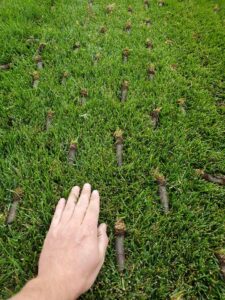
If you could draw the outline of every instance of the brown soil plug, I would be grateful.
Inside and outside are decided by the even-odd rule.
[[[64,72],[62,75],[61,80],[61,84],[64,85],[65,85],[66,81],[67,80],[69,76],[69,72],[65,71]]]
[[[100,53],[96,53],[93,58],[93,61],[94,65],[98,65],[96,64],[100,61],[101,55]]]
[[[8,64],[4,64],[0,65],[0,70],[8,70],[12,67],[12,63],[6,63]]]
[[[167,39],[165,42],[165,44],[169,45],[173,45],[173,41],[171,39]]]
[[[68,159],[69,164],[72,165],[74,164],[76,152],[77,152],[77,143],[74,141],[72,141],[69,148]]]
[[[123,48],[122,57],[123,61],[125,64],[128,60],[129,54],[130,56],[130,52],[129,48],[125,48],[124,50]]]
[[[221,274],[222,275],[224,280],[225,280],[225,250],[223,249],[219,250],[218,250],[215,254],[219,262]]]
[[[52,122],[54,112],[53,114],[53,111],[49,110],[47,113],[46,124],[46,130],[49,130],[50,127]]]
[[[30,36],[26,41],[27,44],[31,44],[39,41],[40,40],[33,37],[35,36]]]
[[[116,246],[116,255],[118,268],[119,272],[123,272],[125,268],[125,257],[124,244],[124,240],[125,236],[126,228],[124,221],[121,219],[119,219],[115,224],[115,228]]]
[[[150,19],[146,19],[145,22],[146,26],[149,27],[151,26],[151,20]]]
[[[86,89],[81,89],[80,94],[81,98],[80,99],[80,103],[83,105],[86,103],[88,95],[88,90]]]
[[[161,107],[154,109],[151,113],[150,115],[153,128],[154,129],[156,129],[159,123],[159,116],[161,109]]]
[[[145,44],[147,49],[151,50],[152,48],[153,50],[153,45],[151,41],[148,39],[147,39]]]
[[[177,70],[178,66],[178,64],[171,64],[170,67],[172,71],[173,71]]]
[[[41,43],[39,46],[37,51],[39,55],[41,55],[46,46],[46,44],[45,43]]]
[[[144,8],[147,9],[149,8],[150,4],[149,5],[149,0],[144,0]]]
[[[178,104],[181,111],[185,116],[186,113],[186,108],[185,110],[186,107],[185,102],[186,104],[186,99],[185,98],[181,98],[177,100],[177,104]]]
[[[158,1],[158,5],[161,7],[165,6],[165,2],[163,1]]]
[[[22,200],[24,193],[22,189],[22,188],[19,187],[15,189],[13,197],[13,202],[10,208],[7,218],[6,222],[7,224],[11,224],[15,219],[18,205],[21,200]]]
[[[131,5],[128,6],[128,11],[129,13],[133,13],[133,9]]]
[[[159,194],[162,206],[163,206],[164,212],[166,215],[169,211],[169,201],[166,186],[166,180],[164,176],[160,174],[156,171],[154,175],[156,180],[158,184],[159,190]]]
[[[131,21],[127,21],[124,27],[124,31],[125,31],[129,33],[131,32],[131,30],[132,26]]]
[[[221,185],[225,185],[225,176],[223,175],[213,175],[203,172],[205,171],[201,169],[197,169],[196,172],[197,174],[207,181],[217,184]]]
[[[123,149],[123,131],[121,129],[117,129],[114,133],[114,136],[116,140],[116,149],[117,163],[119,167],[122,166],[123,160],[122,161],[123,153],[122,155]]]
[[[37,89],[39,82],[40,77],[39,72],[35,71],[34,71],[32,75],[33,79],[33,81],[32,85],[34,89]]]
[[[121,85],[121,101],[124,102],[126,101],[128,93],[129,82],[126,80],[124,80]]]
[[[147,70],[148,78],[149,80],[153,80],[154,77],[156,72],[155,67],[152,63],[148,68]]]
[[[78,51],[81,47],[81,45],[79,41],[75,43],[73,47],[73,50]]]
[[[100,29],[100,33],[105,34],[107,32],[107,28],[104,26],[103,25]]]
[[[41,70],[42,68],[43,70],[43,64],[42,57],[40,55],[36,55],[38,56],[35,56],[34,61],[35,61],[37,65],[37,69]]]
[[[218,13],[220,9],[218,4],[216,4],[213,9],[214,12],[217,13]]]
[[[111,13],[112,13],[115,7],[115,3],[111,4],[110,4],[106,6],[106,13],[110,14]]]

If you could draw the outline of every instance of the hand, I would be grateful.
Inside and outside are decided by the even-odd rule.
[[[103,264],[108,243],[108,238],[106,232],[106,224],[101,224],[98,228],[99,209],[100,203],[99,194],[96,190],[91,193],[91,188],[90,184],[85,184],[80,195],[80,188],[77,186],[73,187],[67,201],[61,198],[56,208],[49,231],[46,237],[42,251],[40,256],[38,272],[38,278],[43,281],[46,281],[53,285],[55,289],[59,288],[67,294],[62,299],[75,299],[90,288],[94,282]]]

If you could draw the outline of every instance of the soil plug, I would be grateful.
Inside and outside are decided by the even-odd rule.
[[[146,26],[149,27],[151,26],[151,20],[150,19],[146,19],[145,22]]]
[[[169,201],[166,186],[166,180],[164,176],[160,174],[156,171],[155,172],[154,176],[158,184],[159,190],[159,194],[162,206],[163,206],[164,212],[166,215],[169,211]]]
[[[78,51],[81,47],[81,45],[79,41],[75,43],[73,47],[73,50]]]
[[[96,53],[94,56],[93,61],[94,65],[98,65],[97,64],[99,61],[101,57],[101,54],[100,53]]]
[[[173,71],[177,70],[178,66],[178,64],[171,64],[170,67],[172,71]]]
[[[26,41],[27,44],[32,44],[39,41],[39,39],[35,38],[33,37],[35,36],[30,36]]]
[[[81,98],[80,99],[80,103],[83,105],[86,103],[88,95],[88,90],[86,89],[81,89],[80,94]]]
[[[39,82],[40,77],[39,73],[40,72],[34,71],[32,75],[33,77],[33,84],[32,85],[34,89],[37,89]]]
[[[15,219],[18,205],[21,200],[22,200],[24,193],[22,189],[22,188],[19,187],[15,189],[13,198],[13,202],[10,208],[7,218],[6,222],[7,224],[11,224]]]
[[[173,41],[171,39],[167,39],[165,42],[165,44],[170,45],[170,46],[173,45]]]
[[[133,13],[133,9],[131,5],[128,6],[128,11],[129,13]]]
[[[122,56],[123,61],[125,64],[128,60],[128,58],[130,54],[130,52],[129,48],[125,48],[123,51]]]
[[[152,48],[153,50],[153,45],[151,41],[148,39],[147,39],[145,44],[147,49],[151,50]]]
[[[217,13],[218,13],[220,9],[218,4],[216,4],[213,9],[214,12]]]
[[[144,0],[144,8],[147,9],[149,8],[150,4],[149,5],[149,0]]]
[[[4,64],[0,65],[0,70],[8,70],[12,67],[12,63],[6,63],[8,64]]]
[[[124,80],[121,86],[121,101],[124,102],[126,101],[128,93],[128,89],[129,83],[127,80]]]
[[[43,51],[46,46],[46,44],[45,43],[41,43],[39,46],[37,51],[39,55],[41,55]]]
[[[131,21],[127,21],[124,27],[124,30],[129,33],[131,32],[131,30],[132,26]]]
[[[185,116],[186,112],[185,106],[186,108],[185,102],[186,104],[186,99],[185,98],[181,98],[177,100],[177,104],[179,105],[181,111]]]
[[[123,272],[125,268],[125,261],[124,244],[124,240],[125,236],[126,228],[124,221],[121,219],[119,219],[115,224],[115,228],[116,246],[116,255],[118,268],[119,272]]]
[[[69,148],[68,159],[69,164],[72,165],[74,164],[76,152],[77,152],[77,145],[76,141],[72,141]]]
[[[43,64],[42,57],[40,55],[36,55],[38,56],[35,56],[34,61],[35,61],[37,65],[37,69],[41,70],[42,68],[43,70]]]
[[[161,7],[165,6],[165,2],[164,1],[160,1],[159,0],[158,5]]]
[[[224,280],[225,280],[225,249],[220,249],[222,250],[218,250],[215,254],[219,262],[221,274],[222,275]]]
[[[67,71],[65,71],[62,76],[61,80],[61,84],[64,85],[65,85],[67,78],[68,80],[69,74]]]
[[[152,63],[148,68],[147,70],[148,78],[149,80],[153,80],[154,77],[156,72],[155,67]]]
[[[100,29],[100,33],[105,34],[107,32],[107,28],[104,26],[103,25]]]
[[[205,171],[201,169],[197,169],[196,172],[197,174],[207,181],[217,184],[221,185],[225,185],[225,176],[223,175],[213,175],[203,172]]]
[[[159,121],[159,115],[161,110],[161,106],[160,108],[157,108],[152,111],[150,115],[153,128],[154,129],[156,129],[157,125],[158,127]]]
[[[114,132],[114,136],[116,140],[116,149],[117,163],[120,168],[122,165],[122,159],[123,143],[123,131],[121,129],[118,129]]]
[[[110,14],[111,13],[112,13],[115,7],[115,3],[111,4],[110,4],[106,6],[106,13]]]
[[[50,127],[52,122],[54,112],[53,114],[53,111],[49,110],[47,113],[46,124],[46,130],[49,130]]]

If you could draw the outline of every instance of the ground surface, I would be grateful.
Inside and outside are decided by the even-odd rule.
[[[1,198],[0,283],[1,297],[5,299],[23,286],[26,281],[36,273],[38,255],[56,203],[60,196],[67,196],[71,186],[88,182],[101,191],[101,221],[108,222],[111,241],[105,265],[94,287],[82,299],[166,299],[177,293],[183,294],[184,299],[225,299],[225,285],[220,275],[218,262],[213,252],[225,246],[224,240],[225,191],[224,187],[207,182],[197,176],[194,169],[202,168],[211,173],[225,173],[225,134],[224,85],[224,44],[225,1],[182,1],[168,0],[165,6],[159,7],[156,1],[152,0],[149,9],[144,9],[143,1],[115,1],[114,11],[108,15],[104,9],[110,3],[104,0],[94,0],[93,10],[89,9],[85,1],[71,0],[62,1],[2,0],[0,4],[0,64],[13,62],[12,70],[0,71],[0,164]],[[126,249],[126,272],[121,277],[116,269],[113,231],[114,221],[121,216],[127,224]],[[163,213],[152,172],[157,167],[167,177],[170,202],[170,213],[166,217]],[[11,226],[6,226],[5,221],[13,196],[13,191],[19,186],[23,188],[24,194],[16,220]],[[42,55],[45,67],[40,73],[40,81],[37,90],[32,88],[32,74],[36,69],[34,58],[40,42],[47,43]],[[118,127],[124,130],[124,165],[119,169],[116,163],[113,133]],[[70,142],[77,138],[78,151],[74,165],[68,166],[67,155]],[[153,131],[149,116],[155,107],[162,107],[159,127]],[[119,97],[120,85],[124,79],[129,80],[129,94],[125,104],[121,104]],[[49,110],[55,111],[50,130],[45,131],[46,115]],[[83,87],[88,89],[89,96],[85,105],[80,105],[80,91]],[[155,65],[156,73],[152,82],[147,79],[147,68],[150,63]],[[126,47],[131,48],[131,53],[127,64],[122,63],[122,50]],[[186,98],[186,116],[182,113],[177,103],[178,98]],[[122,29],[129,19],[133,23],[130,35]],[[59,83],[64,70],[70,73],[65,85]],[[145,42],[148,37],[153,43],[153,50],[146,49]],[[93,66],[93,59],[98,52],[101,56],[97,64]],[[147,27],[144,21],[149,18],[153,21],[151,27]],[[78,40],[81,46],[76,52],[72,49]],[[101,26],[107,27],[106,33],[99,33]],[[127,10],[131,3],[133,10],[131,15]],[[220,9],[215,12],[214,8],[217,3]]]

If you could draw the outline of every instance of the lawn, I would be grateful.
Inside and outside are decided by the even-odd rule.
[[[71,187],[89,182],[101,193],[101,221],[107,222],[110,241],[105,264],[95,285],[82,299],[195,299],[225,299],[225,286],[215,252],[225,247],[225,186],[208,182],[196,173],[196,169],[201,169],[210,174],[225,174],[225,100],[224,96],[225,2],[221,0],[165,0],[165,5],[160,6],[157,0],[151,0],[149,7],[144,7],[144,1],[114,0],[114,6],[106,7],[113,2],[96,0],[90,5],[84,0],[48,0],[44,1],[26,0],[0,0],[0,65],[11,63],[9,70],[0,70],[0,198],[0,237],[0,298],[5,299],[21,288],[27,280],[36,274],[38,257],[58,198],[67,196]],[[125,239],[126,269],[122,275],[116,270],[114,224],[119,217],[126,223],[127,231]],[[163,211],[154,174],[156,169],[166,177],[170,206],[168,215]],[[15,221],[10,226],[5,223],[15,190],[18,186],[24,190]],[[117,164],[114,133],[117,128],[123,130],[123,163],[120,168]],[[33,72],[37,71],[37,63],[34,59],[42,42],[46,46],[40,51],[44,68],[38,71],[39,82],[37,88],[32,88]],[[77,153],[73,164],[68,164],[68,151],[72,141],[77,142]],[[151,120],[152,110],[161,107],[158,126],[154,129]],[[127,98],[123,103],[120,98],[121,86],[124,80],[129,82]],[[50,127],[46,131],[46,118],[49,113],[53,114]],[[123,61],[123,50],[129,53],[127,62]],[[146,39],[152,42],[152,49],[146,47]],[[149,67],[152,75],[149,80]]]

